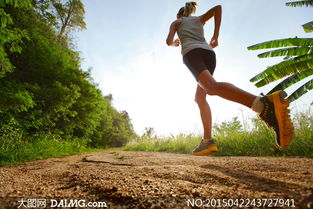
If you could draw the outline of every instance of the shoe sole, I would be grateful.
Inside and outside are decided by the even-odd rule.
[[[275,115],[278,123],[279,133],[279,147],[283,149],[287,147],[291,142],[293,138],[293,125],[290,119],[289,113],[289,109],[288,108],[290,103],[288,99],[285,99],[287,95],[288,94],[284,91],[277,91],[272,94],[268,96],[269,100],[274,103]]]
[[[214,144],[215,145],[210,145],[208,148],[208,149],[203,150],[199,152],[194,152],[191,154],[198,156],[204,156],[212,154],[217,152],[218,150],[217,146]]]

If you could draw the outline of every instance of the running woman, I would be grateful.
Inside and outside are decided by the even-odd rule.
[[[256,96],[237,87],[229,83],[216,81],[213,77],[216,64],[216,58],[213,49],[218,46],[218,40],[220,27],[221,23],[222,9],[220,5],[213,7],[201,16],[194,16],[197,4],[196,2],[187,2],[184,7],[180,8],[177,14],[177,18],[170,26],[169,33],[166,40],[167,45],[177,47],[181,45],[181,51],[184,63],[192,73],[198,84],[195,96],[195,100],[199,107],[202,122],[204,130],[204,135],[199,146],[193,150],[193,155],[209,155],[219,150],[212,138],[212,120],[210,107],[206,100],[206,95],[215,95],[234,102],[239,103],[251,109],[257,113],[259,118],[264,121],[267,126],[275,131],[276,144],[279,149],[284,149],[289,145],[293,137],[293,125],[290,119],[288,107],[289,103],[289,99],[283,99],[288,95],[283,91],[278,91],[272,94],[261,97]],[[210,18],[214,18],[214,32],[209,44],[205,41],[203,26]],[[173,39],[177,32],[179,39]]]

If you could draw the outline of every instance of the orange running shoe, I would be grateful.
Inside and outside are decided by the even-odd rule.
[[[203,156],[212,154],[218,151],[218,149],[213,139],[209,140],[208,142],[204,142],[204,140],[201,141],[200,145],[193,150],[192,154],[194,155]]]
[[[286,148],[291,142],[293,138],[294,134],[294,128],[291,120],[289,115],[290,111],[288,107],[290,103],[288,99],[284,98],[288,95],[283,91],[277,91],[269,95],[262,97],[261,100],[264,104],[264,110],[259,114],[259,118],[264,121],[267,126],[275,131],[276,137],[276,144],[282,149]]]

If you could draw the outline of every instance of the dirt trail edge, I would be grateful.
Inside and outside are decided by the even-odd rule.
[[[218,200],[229,199],[244,199],[265,198],[294,199],[296,208],[313,208],[313,158],[267,157],[199,157],[190,155],[167,153],[124,151],[116,149],[58,158],[53,158],[31,162],[20,165],[0,167],[0,208],[17,208],[21,203],[21,199],[47,199],[47,207],[49,208],[48,200],[55,199],[102,201],[106,202],[108,208],[193,208],[191,203],[202,208],[207,208],[213,204],[212,199]],[[223,207],[222,202],[217,202],[215,207]]]

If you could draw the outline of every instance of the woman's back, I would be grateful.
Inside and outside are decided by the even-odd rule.
[[[197,48],[201,48],[209,50],[213,50],[208,44],[204,38],[204,34],[203,25],[200,20],[199,17],[195,16],[188,16],[190,17],[186,17],[182,18],[182,21],[177,30],[177,33],[181,42],[182,50],[182,54],[184,55],[190,51],[191,50]]]

